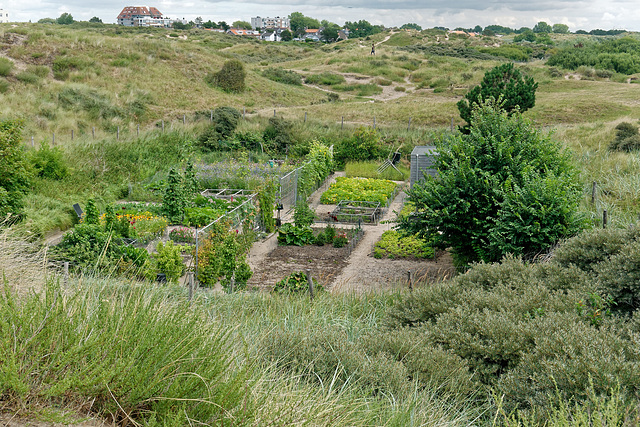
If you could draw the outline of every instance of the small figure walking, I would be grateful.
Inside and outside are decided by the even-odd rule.
[[[371,55],[375,55],[375,42],[372,43]]]

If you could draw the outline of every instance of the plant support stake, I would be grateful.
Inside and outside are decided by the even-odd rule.
[[[607,227],[608,216],[607,211],[608,210],[603,210],[603,229]]]
[[[310,299],[313,300],[314,296],[314,290],[313,279],[311,275],[311,271],[309,270],[307,270],[306,274],[307,276],[308,284]]]
[[[594,204],[596,199],[597,183],[594,181],[593,180],[592,187],[592,192],[591,203]]]

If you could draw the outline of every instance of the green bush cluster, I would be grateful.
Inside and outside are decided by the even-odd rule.
[[[434,248],[430,246],[423,240],[415,236],[404,236],[396,230],[387,230],[382,235],[380,239],[374,246],[374,257],[379,259],[382,258],[432,258],[436,255]]]
[[[1,221],[7,220],[11,222],[23,218],[23,197],[28,193],[31,179],[31,175],[22,143],[22,135],[23,123],[17,120],[0,121],[0,155],[0,217]]]
[[[238,125],[239,120],[241,116],[240,112],[231,107],[218,107],[213,112],[213,124],[206,129],[198,138],[199,144],[206,149],[212,151],[216,150],[220,151],[233,150],[240,148],[236,141],[231,138]]]
[[[42,143],[37,150],[29,152],[29,159],[34,169],[36,176],[46,179],[57,180],[64,179],[68,173],[68,169],[63,150],[58,147],[51,147],[46,143]]]
[[[302,272],[294,272],[276,283],[272,291],[276,293],[284,293],[297,294],[309,292],[308,277],[306,273]],[[319,284],[315,278],[313,278],[314,287],[314,291],[322,291],[323,287]]]
[[[209,73],[206,78],[207,83],[213,86],[215,86],[227,92],[238,93],[244,91],[245,87],[245,82],[246,72],[244,68],[244,64],[239,59],[232,59],[225,62],[220,70],[215,73]]]
[[[628,122],[621,122],[615,127],[616,133],[615,139],[609,144],[609,149],[613,151],[619,151],[628,152],[640,149],[640,135],[638,130],[638,126]]]
[[[409,199],[417,209],[411,216],[400,219],[401,228],[410,234],[417,234],[441,249],[451,248],[457,263],[464,265],[474,261],[497,261],[508,253],[532,256],[546,250],[557,241],[578,232],[583,223],[577,209],[581,193],[574,168],[567,153],[555,142],[535,128],[518,114],[510,116],[489,101],[475,110],[469,135],[453,135],[435,142],[438,148],[437,167],[440,174],[436,177],[427,176],[409,191]]]
[[[270,67],[270,68],[265,69],[262,73],[263,76],[273,81],[286,84],[293,85],[302,85],[302,76],[294,71],[288,70],[281,68]]]
[[[334,157],[337,168],[344,168],[346,161],[362,161],[375,160],[380,158],[382,154],[382,142],[380,134],[374,129],[366,127],[359,127],[351,137],[342,139],[335,144],[334,149],[335,150]]]
[[[328,72],[322,73],[309,75],[305,77],[305,82],[308,84],[312,84],[329,85],[327,86],[335,85],[344,84],[346,80],[341,74],[337,74]]]
[[[637,60],[637,57],[640,53],[640,41],[631,37],[624,37],[620,38],[605,38],[592,42],[585,42],[582,47],[577,49],[569,45],[558,50],[548,59],[547,64],[550,66],[558,66],[567,69],[575,70],[582,66],[592,67],[603,70],[608,70],[627,75],[640,72],[640,64]]]
[[[13,70],[14,64],[10,59],[6,58],[2,57],[4,58],[0,58],[0,76],[5,77],[10,75],[12,70]]]

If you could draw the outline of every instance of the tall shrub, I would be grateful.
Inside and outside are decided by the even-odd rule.
[[[242,92],[245,88],[245,80],[246,74],[243,63],[237,59],[231,59],[224,63],[222,69],[216,73],[209,74],[206,79],[209,84],[216,86],[227,92]]]
[[[13,219],[18,219],[22,217],[22,199],[29,187],[30,175],[22,146],[22,131],[23,125],[21,121],[17,120],[0,121],[0,222],[4,220],[7,215],[11,214]]]
[[[529,255],[544,250],[559,239],[575,234],[581,226],[577,213],[580,191],[575,171],[567,154],[548,136],[540,132],[518,114],[511,116],[492,102],[487,102],[475,109],[469,135],[454,135],[436,142],[439,154],[437,161],[438,177],[427,176],[409,192],[409,199],[417,207],[414,214],[402,219],[401,228],[433,240],[438,248],[452,248],[458,262],[464,264],[476,261],[496,261],[508,253]]]

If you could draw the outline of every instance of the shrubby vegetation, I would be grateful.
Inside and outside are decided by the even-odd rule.
[[[409,191],[409,200],[416,206],[416,213],[401,220],[401,228],[412,234],[417,233],[442,249],[451,248],[460,266],[475,261],[496,261],[509,253],[531,256],[547,249],[561,238],[570,236],[580,230],[581,224],[577,211],[581,192],[568,153],[563,152],[558,144],[535,128],[518,114],[510,116],[493,103],[486,102],[475,109],[469,135],[451,135],[436,142],[439,154],[436,161],[439,177],[428,176]]]
[[[208,74],[206,78],[207,83],[213,86],[215,86],[227,92],[237,93],[245,90],[245,81],[246,73],[244,69],[244,65],[240,60],[232,59],[225,62],[219,72]]]
[[[614,140],[609,145],[609,150],[628,152],[638,150],[640,149],[640,135],[638,130],[638,126],[628,122],[621,122],[615,127],[616,135]]]
[[[581,43],[581,47],[566,46],[559,50],[548,59],[547,64],[550,66],[558,66],[566,69],[575,70],[582,66],[587,66],[599,69],[612,71],[623,74],[632,74],[640,72],[640,63],[638,63],[637,58],[640,53],[640,41],[634,38],[628,37],[613,39],[604,39],[592,42]]]

